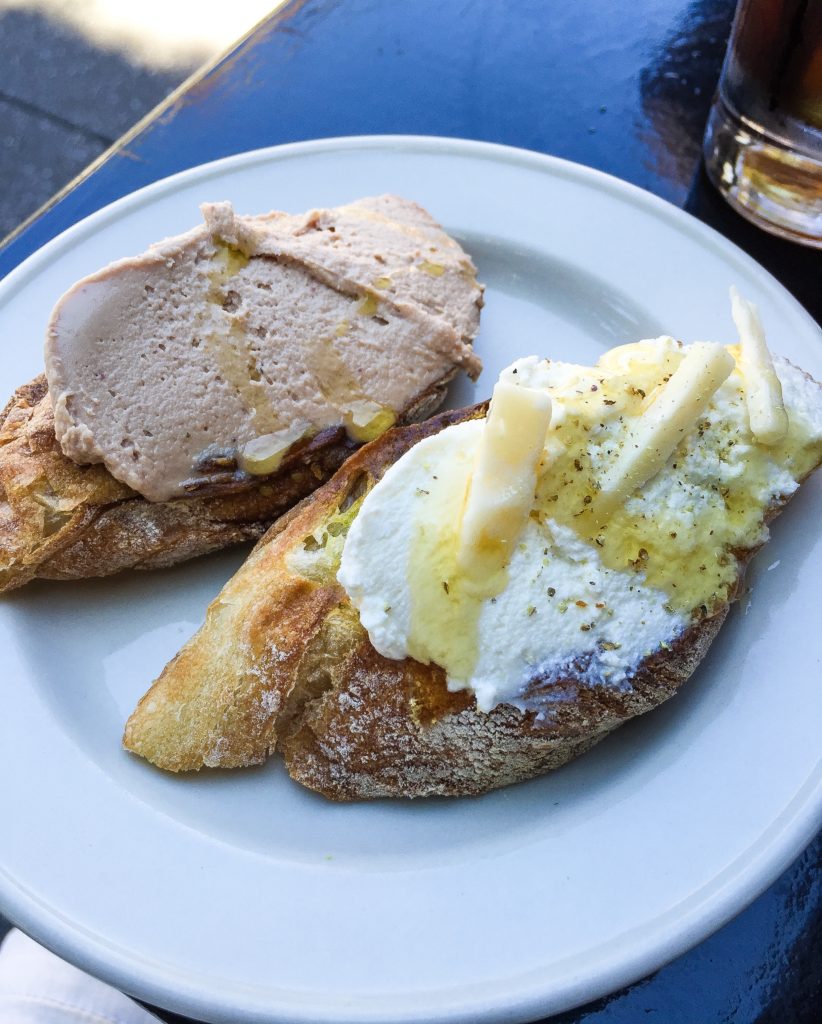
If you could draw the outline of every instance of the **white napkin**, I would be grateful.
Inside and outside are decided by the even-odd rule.
[[[0,946],[0,1021],[4,1024],[157,1024],[158,1018],[140,1007],[125,995],[65,962],[14,928]]]

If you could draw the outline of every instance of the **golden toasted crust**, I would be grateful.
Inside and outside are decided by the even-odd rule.
[[[139,704],[126,727],[125,746],[167,770],[180,771],[212,766],[234,767],[262,762],[273,750],[278,740],[278,724],[293,715],[294,692],[300,698],[300,684],[317,685],[317,676],[324,679],[326,654],[332,662],[355,633],[348,631],[346,620],[337,631],[337,610],[347,605],[347,596],[332,577],[310,580],[289,570],[286,556],[342,505],[358,485],[372,486],[386,468],[416,441],[467,415],[463,412],[444,414],[424,423],[393,430],[355,454],[331,480],[275,524],[208,609],[204,626],[173,660]]]
[[[125,747],[172,771],[260,763],[278,746],[293,779],[336,800],[389,796],[462,795],[479,793],[545,772],[582,753],[627,719],[651,709],[675,693],[703,657],[727,614],[727,605],[694,624],[674,644],[646,659],[626,690],[587,686],[572,676],[554,683],[542,696],[551,713],[540,717],[505,704],[483,714],[470,693],[448,693],[441,668],[383,658],[374,650],[330,565],[303,560],[323,528],[336,521],[412,444],[452,423],[483,414],[482,405],[391,432],[353,455],[333,479],[276,524],[210,607],[203,627],[168,666],[129,719],[124,736]],[[293,568],[299,554],[301,570]]]
[[[558,767],[592,747],[616,727],[669,699],[693,672],[719,630],[728,607],[689,628],[671,648],[646,660],[626,691],[582,685],[572,677],[553,684],[551,690],[564,693],[561,702],[550,701],[551,718],[546,721],[508,705],[499,705],[488,713],[478,711],[473,696],[448,693],[441,668],[384,659],[374,651],[365,635],[334,667],[332,688],[307,706],[298,727],[284,736],[282,750],[291,778],[335,800],[392,796],[473,795],[529,778]]]
[[[262,477],[240,490],[152,504],[113,477],[102,465],[79,466],[63,454],[55,437],[53,412],[44,375],[18,389],[0,417],[0,592],[16,588],[35,578],[62,580],[108,575],[127,568],[150,569],[166,566],[239,542],[258,539],[278,516],[331,476],[356,447],[341,428],[324,431],[270,476]],[[420,394],[404,412],[403,421],[427,415],[440,404],[456,369]]]

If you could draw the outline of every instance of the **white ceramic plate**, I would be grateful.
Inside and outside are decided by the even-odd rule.
[[[224,1022],[461,1022],[529,1020],[602,995],[657,968],[727,921],[786,868],[819,826],[822,792],[818,742],[822,715],[819,625],[821,480],[807,486],[782,517],[751,573],[752,595],[735,608],[709,656],[679,697],[553,775],[477,799],[333,805],[292,784],[276,760],[257,770],[170,777],[120,750],[121,727],[140,694],[201,621],[206,605],[244,557],[239,550],[164,571],[75,584],[35,584],[0,600],[2,711],[0,718],[0,892],[4,911],[48,947],[126,991],[178,1012]],[[237,156],[161,181],[88,218],[30,258],[0,286],[0,391],[4,395],[40,370],[42,333],[52,303],[77,277],[197,222],[199,201],[230,198],[241,212],[306,209],[391,190],[423,203],[471,251],[488,289],[478,347],[487,367],[476,390],[463,381],[453,395],[454,404],[487,395],[499,369],[516,356],[533,352],[587,362],[611,345],[668,332],[687,340],[732,338],[727,292],[731,282],[759,303],[772,347],[822,377],[822,338],[817,327],[780,285],[727,241],[676,209],[627,184],[560,160],[485,144],[433,139],[367,138],[306,143]]]

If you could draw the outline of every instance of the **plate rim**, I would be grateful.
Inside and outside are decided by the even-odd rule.
[[[132,191],[82,218],[45,243],[9,271],[0,281],[0,303],[9,283],[20,284],[51,256],[53,250],[95,231],[99,225],[116,218],[122,208],[138,207],[191,181],[201,180],[223,171],[276,159],[288,159],[312,152],[366,149],[424,150],[470,154],[504,163],[530,165],[570,179],[589,178],[603,189],[629,199],[663,219],[670,219],[693,238],[707,241],[725,257],[744,266],[762,276],[806,318],[810,326],[822,331],[821,327],[796,297],[761,264],[717,230],[673,203],[640,186],[604,171],[560,157],[521,147],[459,137],[404,134],[379,134],[373,135],[331,136],[257,148],[215,159],[171,174]]]
[[[816,331],[822,333],[814,318],[776,278],[727,238],[682,209],[636,185],[599,170],[539,152],[483,141],[435,136],[403,135],[361,135],[318,139],[254,149],[198,165],[149,184],[110,203],[67,228],[12,269],[0,283],[0,303],[66,247],[95,232],[126,210],[132,211],[188,184],[240,168],[319,153],[369,149],[455,154],[521,166],[579,182],[614,195],[658,216],[702,246],[709,245],[728,265],[737,265],[766,284]],[[747,860],[718,893],[683,916],[684,925],[634,945],[632,955],[598,968],[594,985],[583,971],[559,989],[540,990],[536,971],[520,977],[504,989],[498,981],[495,999],[485,998],[466,1008],[453,1004],[433,1017],[428,1006],[392,1014],[391,1021],[505,1021],[511,1024],[578,1005],[621,988],[678,957],[718,929],[757,898],[786,869],[822,826],[822,779],[810,775],[779,817],[784,817],[794,803],[798,805],[774,840]],[[298,1006],[293,999],[285,1008],[230,1007],[203,997],[195,974],[131,955],[62,919],[55,909],[16,883],[0,864],[0,902],[5,913],[39,941],[72,962],[125,991],[139,991],[139,998],[194,1016],[205,1014],[213,1021],[272,1021],[385,1022],[385,1008]]]

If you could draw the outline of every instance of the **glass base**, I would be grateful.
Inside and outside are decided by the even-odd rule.
[[[766,135],[762,129],[735,115],[718,96],[711,109],[703,146],[706,169],[710,179],[727,201],[741,214],[765,230],[807,245],[822,248],[822,154],[816,159]]]

